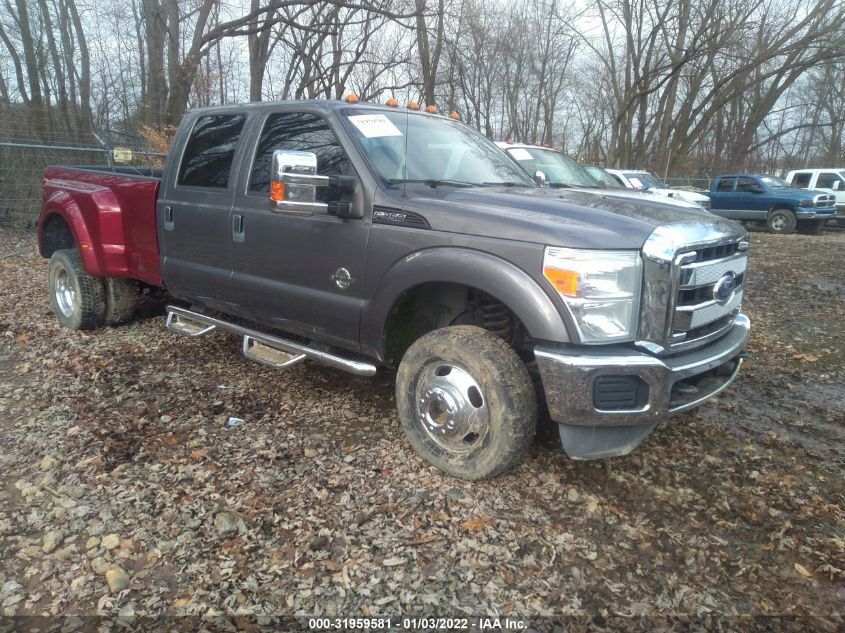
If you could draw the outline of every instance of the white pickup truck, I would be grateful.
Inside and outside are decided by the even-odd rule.
[[[818,168],[814,169],[805,169],[789,171],[785,180],[790,183],[793,187],[805,189],[814,189],[833,194],[836,199],[836,206],[837,210],[836,219],[838,225],[845,226],[845,168]]]

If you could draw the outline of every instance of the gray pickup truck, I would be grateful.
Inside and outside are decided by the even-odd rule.
[[[61,324],[82,330],[132,319],[135,292],[141,284],[162,285],[176,300],[168,308],[167,327],[195,338],[221,329],[242,336],[242,353],[259,362],[285,369],[307,359],[361,375],[373,375],[379,366],[396,368],[396,406],[406,437],[423,458],[450,475],[473,480],[497,475],[516,463],[534,437],[540,398],[559,427],[564,450],[574,458],[600,458],[630,453],[667,415],[692,409],[722,391],[739,373],[750,321],[740,313],[749,243],[741,226],[703,211],[538,186],[491,141],[462,123],[436,114],[341,101],[307,101],[252,104],[195,110],[182,120],[163,172],[49,167],[38,234],[41,255],[50,258],[49,287],[54,310]]]

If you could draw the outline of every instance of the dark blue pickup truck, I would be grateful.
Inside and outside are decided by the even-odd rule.
[[[723,217],[744,222],[765,222],[768,232],[786,234],[796,231],[808,234],[816,234],[821,232],[826,222],[836,216],[835,196],[819,191],[797,189],[778,177],[770,175],[729,174],[716,177],[710,193],[712,212]]]

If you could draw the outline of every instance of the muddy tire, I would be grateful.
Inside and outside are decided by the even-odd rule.
[[[798,222],[797,229],[799,233],[807,235],[817,235],[822,233],[827,220],[805,220]]]
[[[106,325],[114,326],[127,323],[134,318],[139,302],[139,288],[137,282],[129,279],[118,277],[109,277],[104,280],[105,299],[106,303],[104,321]]]
[[[473,326],[449,326],[426,334],[413,343],[403,357],[397,373],[396,396],[399,418],[405,433],[417,453],[446,474],[466,480],[478,480],[496,476],[516,464],[533,441],[537,423],[537,403],[534,387],[526,367],[515,352],[504,340],[481,328]]]
[[[48,274],[49,291],[52,308],[62,326],[78,330],[92,329],[103,325],[106,307],[104,286],[102,278],[92,276],[85,273],[79,253],[74,249],[64,249],[55,251],[50,260]]]
[[[794,232],[797,224],[797,220],[795,214],[791,210],[782,208],[777,208],[770,211],[768,215],[766,226],[769,233],[778,234],[790,234]]]

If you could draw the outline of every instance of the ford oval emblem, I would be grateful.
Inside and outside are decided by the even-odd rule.
[[[715,284],[713,288],[713,299],[718,303],[723,305],[729,302],[735,295],[737,288],[736,274],[731,271],[722,276]]]

